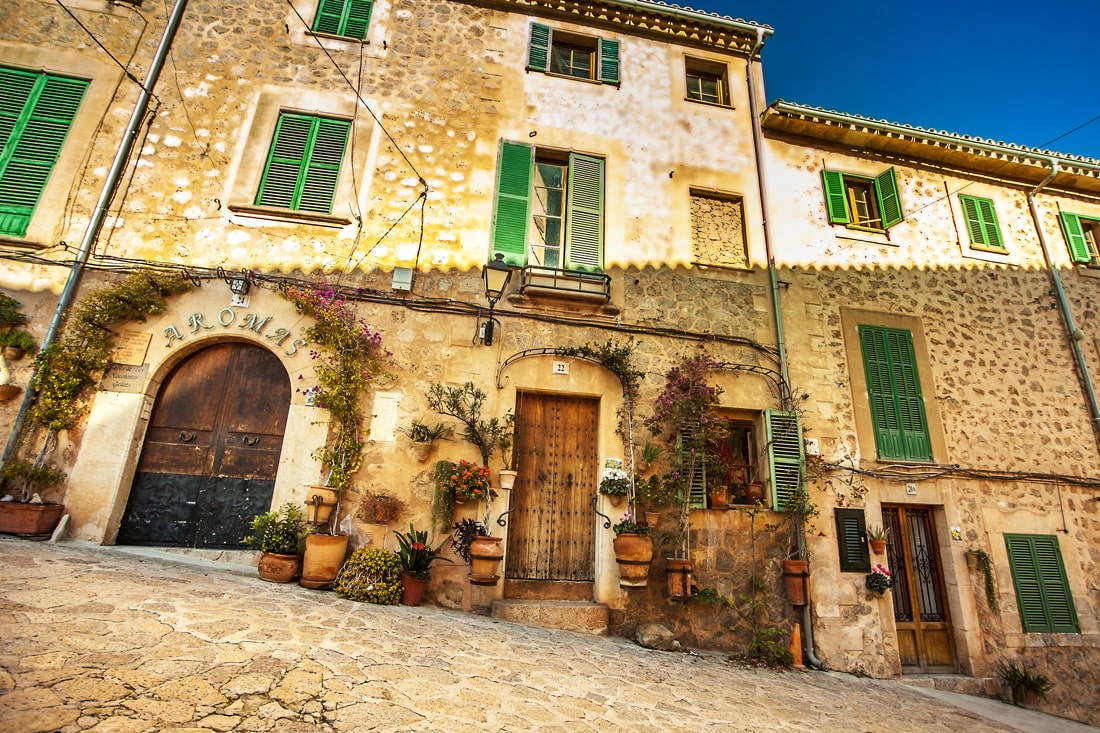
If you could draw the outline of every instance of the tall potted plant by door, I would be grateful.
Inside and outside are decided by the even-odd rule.
[[[646,587],[653,554],[653,546],[650,527],[646,522],[636,522],[631,512],[626,511],[612,528],[615,535],[613,546],[620,573],[620,587],[630,589]]]
[[[258,574],[262,580],[278,583],[288,583],[298,574],[308,528],[302,511],[297,505],[287,502],[277,509],[255,516],[250,522],[251,534],[241,540],[247,548],[262,552],[258,567]]]

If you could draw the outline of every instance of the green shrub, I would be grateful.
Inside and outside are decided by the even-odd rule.
[[[278,509],[258,515],[251,521],[252,534],[242,539],[242,543],[250,549],[279,554],[295,554],[301,552],[304,548],[305,537],[308,531],[302,511],[297,505],[287,502]]]
[[[334,585],[334,589],[340,598],[383,605],[393,605],[398,603],[402,594],[402,585],[398,558],[396,554],[387,550],[376,548],[359,548],[354,551],[338,573]]]

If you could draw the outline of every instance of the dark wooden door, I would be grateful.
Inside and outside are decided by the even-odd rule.
[[[591,500],[598,484],[598,399],[522,392],[516,395],[517,436],[515,456],[518,475],[513,491],[514,510],[509,515],[509,527],[506,578],[520,580],[592,581],[594,576],[594,524]]]
[[[883,506],[883,526],[889,529],[887,552],[894,583],[891,593],[894,607],[896,628],[903,673],[953,673],[957,671],[954,639],[944,591],[942,572],[931,509],[925,507]]]
[[[291,396],[290,379],[276,355],[260,347],[230,342],[203,349],[177,366],[167,377],[158,394],[135,477],[117,539],[120,544],[199,547],[238,547],[254,515],[269,510]]]

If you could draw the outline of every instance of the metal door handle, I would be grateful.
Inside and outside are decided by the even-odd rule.
[[[187,443],[191,442],[195,440],[197,436],[195,432],[188,433],[181,431],[179,435],[180,441]]]
[[[255,437],[243,436],[242,441],[246,444],[252,446],[256,445],[260,441],[260,437]]]

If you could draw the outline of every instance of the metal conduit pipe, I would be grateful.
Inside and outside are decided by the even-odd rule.
[[[767,196],[767,179],[764,161],[764,146],[754,66],[765,39],[764,29],[757,28],[757,42],[748,60],[746,73],[749,97],[749,105],[757,173],[759,196],[772,307],[777,343],[777,354],[783,383],[789,386],[789,367],[786,347],[778,276],[773,247]],[[803,661],[815,669],[822,669],[823,663],[814,654],[813,631],[809,599],[802,609],[802,631]],[[804,534],[799,532],[799,553],[804,555],[805,545]]]
[[[177,0],[167,21],[165,29],[150,65],[146,80],[141,90],[123,137],[95,207],[40,349],[44,351],[54,342],[59,332],[61,323],[78,287],[93,246],[103,226],[109,205],[115,194],[123,173],[134,147],[141,124],[147,113],[151,96],[181,21],[188,0]],[[2,460],[6,462],[16,447],[27,414],[37,392],[32,388],[37,371],[26,391],[5,447]]]
[[[1052,181],[1060,171],[1059,159],[1050,158],[1051,172],[1038,186],[1027,192],[1029,208],[1037,233],[1046,265],[1052,281],[1058,307],[1063,317],[1076,364],[1080,374],[1090,409],[1094,431],[1094,439],[1100,440],[1100,405],[1081,344],[1082,333],[1076,326],[1062,280],[1052,259],[1041,221],[1035,196]]]

